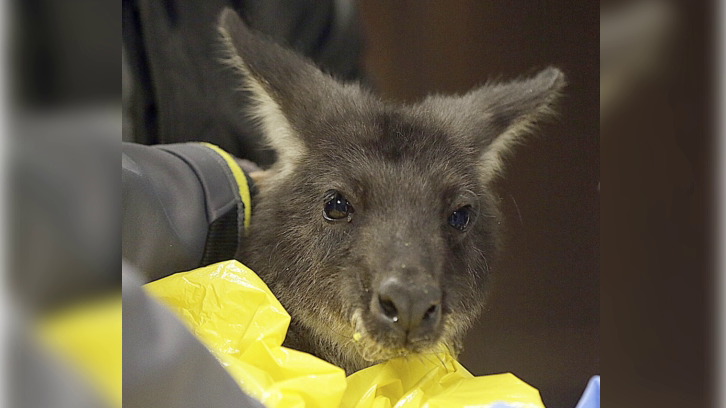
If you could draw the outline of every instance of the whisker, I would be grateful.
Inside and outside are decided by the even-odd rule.
[[[523,227],[523,219],[520,210],[516,201],[513,196],[513,195],[510,194],[510,198],[511,198],[514,204],[517,211],[518,216],[520,221],[520,223]]]

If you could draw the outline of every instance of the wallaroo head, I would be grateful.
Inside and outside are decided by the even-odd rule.
[[[225,62],[239,74],[237,84],[252,100],[247,113],[257,120],[268,142],[277,154],[278,160],[270,169],[255,175],[259,192],[254,199],[250,231],[236,256],[259,274],[293,317],[285,345],[315,354],[351,372],[377,362],[414,353],[459,352],[464,334],[483,307],[491,263],[498,250],[501,218],[491,183],[502,172],[502,160],[542,116],[547,114],[564,85],[563,73],[550,67],[531,78],[500,84],[488,84],[460,96],[432,96],[414,105],[389,104],[355,84],[342,84],[319,70],[311,62],[251,32],[233,10],[226,9],[221,15],[219,28],[227,51]]]

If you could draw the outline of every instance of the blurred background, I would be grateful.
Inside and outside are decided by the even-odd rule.
[[[85,377],[106,379],[86,390],[64,364],[73,350],[48,355],[36,349],[26,322],[44,321],[79,304],[112,298],[120,287],[118,181],[118,141],[122,139],[150,144],[205,139],[264,165],[275,158],[258,146],[258,136],[238,114],[245,101],[229,90],[227,74],[216,66],[214,19],[223,5],[234,5],[252,25],[309,56],[335,76],[361,81],[391,100],[414,101],[432,92],[461,93],[489,79],[513,79],[553,64],[564,71],[569,81],[556,120],[541,126],[538,135],[517,150],[508,163],[506,176],[495,188],[502,199],[507,225],[506,248],[497,268],[490,305],[468,337],[462,363],[476,375],[510,371],[539,389],[548,407],[573,407],[591,375],[605,372],[609,381],[602,399],[614,406],[715,406],[717,337],[714,306],[717,299],[714,255],[723,251],[715,239],[716,119],[724,115],[715,102],[716,56],[717,2],[616,1],[590,2],[383,1],[379,0],[294,2],[134,0],[118,2],[91,0],[23,0],[10,3],[8,62],[10,93],[8,172],[9,297],[18,320],[12,370],[17,406],[82,406],[81,398],[93,407],[99,392],[114,401],[113,376],[86,364]],[[120,372],[120,346],[108,341],[114,330],[90,318],[91,343],[110,345],[99,364]],[[106,321],[121,321],[104,305],[84,309]],[[57,387],[60,377],[72,383]]]
[[[632,2],[608,1],[601,5],[601,165],[602,190],[600,218],[602,259],[601,266],[602,369],[604,373],[619,373],[609,377],[614,391],[603,394],[605,403],[615,406],[724,406],[726,399],[718,400],[716,392],[724,393],[724,376],[717,373],[719,355],[723,359],[723,320],[726,315],[721,309],[721,335],[719,339],[717,303],[724,297],[724,264],[719,265],[716,257],[724,253],[723,235],[718,239],[717,221],[723,219],[724,202],[717,199],[717,190],[724,191],[724,179],[719,180],[715,172],[719,162],[723,167],[724,128],[717,129],[717,121],[724,118],[724,105],[718,102],[718,88],[723,86],[724,62],[724,3],[708,1],[685,2],[645,1]]]

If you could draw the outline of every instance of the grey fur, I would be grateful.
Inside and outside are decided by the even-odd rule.
[[[461,96],[433,96],[414,106],[392,105],[353,84],[341,84],[314,67],[309,61],[250,32],[233,10],[226,9],[220,17],[220,31],[230,53],[226,62],[239,72],[242,86],[258,103],[250,111],[265,129],[269,144],[279,152],[280,159],[269,171],[257,176],[259,193],[254,200],[250,235],[236,255],[260,275],[293,317],[285,345],[314,354],[352,372],[379,361],[411,353],[431,353],[447,349],[455,355],[460,351],[463,336],[483,307],[491,264],[500,246],[501,215],[489,182],[501,171],[501,158],[537,119],[547,113],[564,85],[563,73],[550,67],[533,78],[504,84],[489,84]],[[414,287],[422,282],[434,282],[443,291],[441,324],[430,334],[403,340],[372,318],[369,306],[379,281],[393,273],[403,277]],[[356,209],[349,222],[328,222],[322,216],[328,190],[339,190]],[[472,206],[473,219],[465,233],[452,228],[447,221],[450,214],[464,205]],[[353,337],[356,332],[363,336],[357,341]]]

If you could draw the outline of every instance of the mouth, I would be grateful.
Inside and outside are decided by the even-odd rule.
[[[381,325],[364,317],[363,309],[357,309],[353,314],[351,321],[354,328],[352,343],[359,355],[366,361],[370,363],[377,363],[400,357],[425,354],[437,354],[447,352],[451,353],[451,348],[440,336],[429,334],[421,336],[412,335],[406,331],[392,329],[390,325]]]

